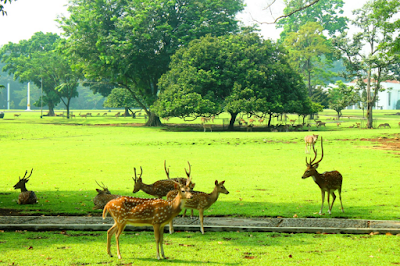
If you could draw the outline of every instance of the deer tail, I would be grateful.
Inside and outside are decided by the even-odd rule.
[[[103,212],[102,218],[105,219],[107,217],[108,209],[108,204],[104,207]]]

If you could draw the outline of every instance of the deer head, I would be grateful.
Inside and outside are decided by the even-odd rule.
[[[97,191],[99,195],[111,194],[111,193],[108,189],[104,184],[102,181],[101,185],[102,184],[101,186],[97,181],[95,181],[102,189],[103,190],[97,189],[95,190]]]
[[[27,170],[25,173],[25,174],[22,179],[19,176],[19,180],[15,186],[14,184],[14,189],[21,189],[21,192],[27,191],[26,187],[26,183],[28,183],[29,179],[32,174],[33,170],[33,167],[32,169],[29,176],[26,177],[26,176],[28,172]]]
[[[132,178],[134,182],[134,186],[133,193],[134,193],[138,192],[141,188],[142,184],[142,177],[141,179],[142,173],[142,167],[140,167],[141,171],[140,175],[138,176],[140,177],[137,177],[136,172],[136,168],[134,168],[134,170],[135,178],[132,177]]]
[[[315,155],[313,159],[310,158],[310,159],[309,163],[306,156],[306,166],[307,168],[304,173],[302,177],[302,179],[304,179],[311,176],[315,176],[316,172],[317,173],[316,169],[318,168],[320,162],[322,161],[323,157],[323,139],[321,136],[321,158],[317,161],[315,163],[315,161],[317,157],[317,150],[316,152],[314,145],[313,147],[314,155]]]

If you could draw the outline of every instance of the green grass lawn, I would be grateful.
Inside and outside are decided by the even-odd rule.
[[[384,235],[341,235],[307,234],[263,233],[230,232],[208,233],[179,232],[172,235],[165,234],[165,242],[164,249],[167,260],[157,261],[156,254],[154,236],[152,232],[126,232],[120,237],[121,261],[114,257],[108,257],[106,250],[106,232],[53,231],[55,232],[0,232],[1,265],[146,265],[203,265],[349,265],[400,265],[400,258],[398,254],[400,236]],[[111,247],[112,253],[116,256],[116,245],[113,238]]]
[[[335,203],[332,215],[325,215],[321,217],[334,217],[372,219],[399,219],[400,201],[397,192],[400,182],[398,175],[400,171],[399,152],[376,149],[377,143],[361,140],[367,138],[399,136],[400,128],[395,126],[396,116],[386,114],[390,111],[375,111],[376,118],[380,121],[390,121],[392,128],[368,130],[353,128],[338,127],[333,122],[316,132],[227,132],[221,131],[204,133],[200,128],[182,128],[169,127],[149,128],[137,126],[107,126],[116,123],[144,123],[144,119],[102,117],[66,119],[59,117],[47,117],[40,119],[37,113],[22,112],[20,117],[0,121],[1,160],[2,170],[0,177],[0,208],[20,210],[27,214],[41,214],[45,215],[64,214],[88,215],[101,212],[92,210],[97,181],[105,183],[113,194],[149,197],[142,192],[133,195],[133,167],[143,167],[143,181],[148,184],[165,178],[163,163],[165,159],[170,169],[170,177],[183,176],[188,160],[192,166],[192,176],[197,190],[212,192],[215,180],[224,180],[230,195],[221,195],[217,203],[205,212],[207,216],[286,217],[320,217],[317,213],[320,208],[321,199],[319,187],[310,179],[300,179],[305,170],[304,136],[311,133],[320,134],[324,139],[324,158],[319,167],[320,172],[338,170],[343,174],[343,202],[345,213],[339,211],[340,202]],[[35,168],[27,187],[37,193],[39,204],[21,206],[16,203],[19,192],[14,190],[13,186],[24,171]],[[335,114],[331,111],[324,111],[319,117],[323,120]],[[348,115],[361,115],[361,111],[352,111]],[[359,120],[351,118],[349,124]]]

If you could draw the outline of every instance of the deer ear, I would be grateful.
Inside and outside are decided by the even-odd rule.
[[[218,181],[216,179],[215,184],[216,185],[218,185]]]
[[[225,182],[226,181],[223,181],[219,184],[223,185]]]
[[[314,165],[314,168],[317,169],[319,165],[318,163]]]
[[[99,194],[101,191],[100,189],[96,189],[96,190]]]
[[[180,187],[178,183],[174,182],[174,186],[175,190],[178,190]]]

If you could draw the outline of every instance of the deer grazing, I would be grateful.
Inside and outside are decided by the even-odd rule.
[[[134,186],[133,193],[135,193],[141,190],[146,193],[155,197],[160,198],[165,197],[168,193],[170,191],[175,189],[175,185],[176,181],[172,179],[159,180],[154,183],[150,185],[146,184],[143,183],[142,178],[142,167],[141,169],[141,173],[138,178],[137,176],[136,178],[136,169],[134,169],[135,173],[135,178],[131,177],[134,181]],[[190,176],[190,169],[188,173],[185,168],[185,170],[189,180]],[[169,179],[169,171],[167,175]],[[180,183],[179,180],[177,182]]]
[[[309,135],[305,136],[304,140],[305,142],[305,153],[309,153],[309,152],[311,149],[312,146],[313,148],[317,140],[319,135],[312,134],[314,135]]]
[[[115,199],[121,197],[120,195],[116,195],[112,194],[111,193],[106,186],[102,183],[102,185],[100,185],[96,180],[96,182],[102,189],[103,190],[97,189],[96,188],[97,193],[98,193],[94,199],[93,200],[94,205],[93,209],[103,209],[104,207],[110,200]]]
[[[32,169],[29,176],[26,177],[28,171],[25,172],[25,174],[22,179],[19,176],[19,180],[17,184],[15,186],[14,184],[14,189],[21,189],[21,193],[19,195],[18,200],[18,204],[36,204],[37,202],[37,198],[34,192],[32,191],[28,191],[26,187],[26,183],[28,183],[29,179],[32,174],[33,170],[33,167]]]
[[[14,114],[14,117],[18,117],[22,114]]]
[[[224,181],[219,183],[216,179],[214,190],[209,194],[202,192],[196,191],[192,191],[192,199],[187,199],[184,205],[185,210],[182,217],[184,217],[186,213],[186,209],[191,209],[191,218],[193,218],[193,209],[197,209],[199,212],[200,224],[200,228],[203,235],[204,233],[204,227],[203,223],[204,219],[204,210],[207,210],[210,206],[216,202],[218,198],[220,193],[229,194],[229,192],[224,186]],[[167,200],[171,200],[176,197],[178,191],[174,190],[175,191],[170,191],[167,195]],[[171,235],[174,232],[173,227],[173,220],[171,220],[169,226],[169,231]]]
[[[79,113],[80,118],[81,117],[83,117],[87,118],[87,114],[83,114]]]
[[[389,124],[390,123],[385,123],[381,124],[377,127],[379,128],[383,127],[384,128],[388,127],[391,128]]]
[[[342,212],[344,212],[341,195],[342,183],[342,175],[337,171],[333,171],[325,172],[321,174],[316,171],[318,167],[323,158],[323,140],[321,136],[321,158],[316,163],[315,161],[317,157],[317,152],[313,145],[313,150],[315,155],[313,159],[308,162],[306,156],[306,165],[307,167],[301,179],[305,179],[311,176],[316,184],[320,187],[322,198],[322,202],[321,209],[319,212],[320,215],[322,215],[323,205],[324,204],[325,192],[327,192],[328,196],[328,213],[331,214],[331,211],[336,198],[334,191],[338,190],[339,197],[341,204],[341,208]],[[332,204],[330,204],[330,195],[332,195]]]
[[[164,227],[175,217],[179,214],[186,200],[193,198],[189,187],[190,181],[189,177],[186,185],[184,185],[174,182],[174,189],[178,191],[177,195],[173,200],[169,201],[161,199],[144,199],[132,197],[122,197],[112,200],[105,205],[103,212],[103,218],[104,220],[109,212],[115,222],[113,226],[107,231],[107,253],[112,257],[110,249],[111,245],[111,237],[115,234],[118,258],[122,259],[119,244],[119,237],[124,230],[127,224],[138,226],[148,225],[153,227],[156,244],[157,259],[160,260],[160,249],[162,258],[166,259],[163,248],[163,241]]]

